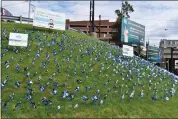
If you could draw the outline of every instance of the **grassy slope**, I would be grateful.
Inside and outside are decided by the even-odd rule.
[[[85,39],[89,39],[87,45],[90,44],[90,46],[96,46],[96,42],[99,42],[99,46],[97,48],[97,52],[101,46],[106,45],[103,49],[104,53],[110,49],[110,47],[103,43],[86,35],[82,35],[78,33],[70,31],[65,32],[70,36],[69,45],[70,43],[70,48],[68,48],[64,51],[60,52],[56,45],[49,48],[45,47],[39,59],[37,57],[35,64],[31,66],[31,62],[33,58],[34,58],[38,48],[37,45],[37,41],[35,41],[35,36],[37,31],[31,35],[34,40],[31,47],[30,57],[27,56],[27,52],[24,48],[21,54],[15,54],[11,49],[2,59],[2,81],[6,80],[5,79],[6,75],[9,75],[10,79],[7,85],[2,91],[2,103],[9,100],[9,96],[13,91],[15,94],[15,100],[8,103],[8,111],[9,117],[19,118],[32,117],[91,117],[145,117],[177,117],[178,105],[178,97],[174,96],[171,100],[167,102],[159,101],[155,103],[151,103],[151,94],[144,98],[140,100],[137,98],[133,98],[135,99],[128,104],[128,99],[123,101],[121,104],[120,100],[120,96],[118,92],[111,91],[104,105],[91,104],[91,99],[86,102],[81,101],[81,96],[85,94],[84,86],[92,86],[94,82],[98,82],[97,87],[92,89],[88,94],[91,97],[97,89],[101,89],[101,99],[103,97],[109,87],[112,88],[115,80],[119,79],[119,86],[122,84],[132,85],[125,81],[122,81],[119,73],[114,76],[112,71],[115,67],[112,67],[104,73],[99,73],[100,63],[107,61],[102,54],[101,61],[95,61],[96,53],[92,56],[94,61],[89,61],[90,57],[88,56],[81,58],[78,52],[79,47],[74,47],[74,44],[77,40],[80,44],[84,42],[83,38]],[[62,72],[54,77],[53,80],[59,82],[60,85],[67,81],[67,85],[66,88],[58,87],[58,91],[56,96],[51,96],[50,92],[52,88],[51,83],[48,89],[43,93],[39,93],[39,85],[37,79],[37,75],[35,78],[32,74],[36,71],[42,76],[42,80],[40,83],[44,85],[48,82],[48,78],[57,70],[53,61],[55,57],[51,54],[53,47],[56,47],[58,61],[62,66],[61,70]],[[70,101],[60,99],[60,94],[64,89],[68,89],[69,91],[73,91],[77,85],[76,80],[80,79],[84,81],[80,86],[80,92],[78,92],[74,100]],[[37,108],[35,109],[30,108],[30,104],[25,100],[24,96],[27,91],[27,85],[26,81],[30,79],[33,80],[33,85],[31,86],[35,93],[34,94],[32,100],[37,104]],[[12,28],[18,28],[22,34],[23,31],[24,33],[24,29],[29,30],[33,27],[30,25],[26,25],[10,23],[2,23],[2,28],[6,27],[8,30],[6,31],[12,31]],[[90,63],[94,65],[94,69],[92,73],[80,74],[81,70],[80,63],[85,63],[83,62],[87,62],[86,69],[88,69]],[[50,51],[50,62],[46,64],[49,71],[48,73],[44,73],[41,67],[41,62],[45,60],[46,55],[46,51]],[[48,112],[46,109],[40,101],[43,96],[45,96],[49,99],[52,100],[52,104]],[[30,71],[30,78],[25,78],[23,70],[25,66],[30,66],[29,73]],[[14,59],[10,64],[10,68],[6,70],[4,64],[5,61],[10,59],[13,55]],[[63,61],[68,57],[70,53],[71,47],[76,48],[72,54],[72,58],[69,62]],[[20,110],[15,110],[15,105],[20,99],[24,103],[21,105]],[[14,86],[14,82],[17,80],[21,82],[21,87],[16,89]],[[20,72],[18,73],[14,70],[17,63],[21,64],[20,65]],[[75,77],[73,74],[73,68],[75,64],[77,64],[77,74]],[[104,83],[110,78],[112,79],[107,88],[104,88]],[[3,37],[2,40],[3,48],[7,47],[8,43]],[[113,48],[112,53],[116,55],[120,55],[118,51]],[[75,56],[79,55],[79,63],[75,63]],[[71,107],[77,103],[79,104],[79,108],[75,109]],[[59,35],[58,41],[60,41],[62,37],[61,35],[62,31],[58,31]],[[57,105],[61,105],[61,109],[59,113],[57,113]],[[113,61],[108,60],[108,64],[105,64],[105,68],[110,65]],[[6,117],[5,113],[5,109],[2,109],[2,117]],[[66,67],[70,65],[70,68],[69,72],[66,71]],[[20,56],[23,58],[23,62],[19,63]],[[49,42],[52,38],[51,34],[53,33],[49,33]],[[141,89],[137,88],[136,96]],[[44,29],[39,29],[41,35]],[[147,81],[147,78],[143,78],[143,80]],[[86,46],[85,44],[84,48],[83,53],[85,50]],[[71,38],[72,35],[77,38]],[[83,79],[88,76],[87,80]],[[108,73],[108,77],[104,76]],[[136,80],[135,76],[133,80]],[[169,80],[168,76],[166,80]],[[29,37],[29,42],[31,39]],[[123,71],[125,69],[120,69]],[[62,55],[66,55],[63,57]]]

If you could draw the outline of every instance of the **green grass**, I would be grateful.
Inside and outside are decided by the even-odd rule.
[[[11,118],[37,118],[35,117],[44,118],[57,118],[55,117],[62,118],[60,117],[69,118],[71,117],[80,118],[86,117],[91,118],[119,118],[123,117],[132,118],[173,118],[178,117],[178,97],[177,95],[171,98],[169,101],[165,102],[162,99],[152,104],[151,96],[153,92],[148,91],[148,86],[144,86],[144,92],[149,94],[141,99],[138,98],[138,96],[133,99],[129,104],[127,95],[121,104],[120,99],[120,94],[121,84],[127,84],[129,88],[135,80],[136,82],[136,77],[133,72],[133,78],[131,82],[125,80],[123,81],[121,75],[113,73],[113,70],[117,65],[121,72],[125,72],[125,76],[127,73],[127,68],[121,68],[121,65],[114,63],[116,64],[109,69],[100,73],[99,71],[101,62],[108,62],[105,66],[104,70],[114,62],[109,59],[106,61],[104,54],[110,50],[116,57],[122,54],[114,48],[112,48],[107,44],[100,41],[92,37],[86,35],[71,31],[55,31],[57,30],[48,31],[47,29],[39,28],[35,28],[35,32],[30,34],[29,41],[31,44],[31,52],[29,52],[24,48],[16,47],[22,52],[16,55],[13,51],[13,47],[10,46],[9,50],[6,54],[1,60],[2,81],[4,81],[7,75],[9,76],[9,81],[5,88],[1,90],[2,94],[2,105],[6,102],[8,102],[8,116]],[[56,96],[52,96],[50,92],[52,88],[51,82],[49,86],[42,94],[39,90],[39,86],[37,78],[38,75],[41,75],[42,79],[40,83],[42,86],[48,82],[48,78],[56,71],[56,66],[53,61],[57,57],[57,62],[62,65],[60,69],[61,69],[61,73],[56,75],[53,79],[52,82],[56,81],[61,85],[65,82],[67,82],[66,88],[60,87],[56,90],[58,91]],[[92,86],[94,82],[98,83],[96,87],[91,90],[88,94],[90,98],[98,89],[101,91],[101,98],[103,99],[105,93],[106,93],[108,88],[111,88],[111,92],[109,93],[105,103],[102,105],[97,104],[99,103],[93,104],[91,102],[91,97],[86,103],[81,100],[82,95],[86,94],[85,91],[85,86]],[[47,33],[49,37],[46,41],[49,42],[53,38],[52,34],[58,32],[59,36],[57,40],[59,42],[63,39],[61,34],[64,33],[70,37],[65,39],[65,46],[66,50],[61,52],[58,50],[61,48],[56,45],[48,47],[46,45],[44,42],[45,38],[43,32]],[[66,89],[71,92],[74,90],[77,85],[76,80],[80,79],[84,82],[81,84],[79,84],[80,90],[75,96],[74,100],[70,101],[64,99],[60,99],[61,92]],[[20,33],[24,33],[25,28],[28,31],[32,29],[32,25],[11,23],[2,23],[2,29],[7,27],[8,34],[12,32],[13,28],[17,28]],[[36,103],[37,107],[36,109],[32,109],[29,102],[27,102],[24,96],[27,92],[27,82],[30,78],[34,83],[31,87],[34,91],[32,102]],[[77,42],[84,45],[83,48],[82,53],[84,53],[87,46],[92,47],[96,47],[96,52],[89,56],[80,57],[80,53],[78,51],[80,47],[75,47],[75,42]],[[32,60],[35,56],[38,49],[38,41],[36,37],[38,31],[41,36],[42,42],[45,46],[42,53],[41,52],[41,57],[36,59],[35,64],[31,64]],[[46,53],[47,51],[50,52],[50,60],[47,64],[47,69],[50,71],[46,73],[42,70],[41,63],[43,61],[45,61]],[[92,73],[88,72],[81,74],[81,69],[80,63],[86,63],[85,69],[89,69],[89,64],[92,64],[93,68]],[[51,100],[53,104],[49,107],[46,107],[41,103],[41,99],[44,96]],[[4,53],[3,49],[8,47],[8,40],[5,39],[2,32],[2,47],[1,52]],[[29,66],[30,77],[25,79],[23,68]],[[5,68],[4,62],[10,59],[13,55],[14,59],[10,64],[10,68],[6,69]],[[101,60],[99,61],[94,60],[97,54],[96,54],[102,47],[103,54],[100,56]],[[70,49],[75,48],[70,61],[66,63],[66,59],[70,54]],[[20,100],[23,102],[19,110],[15,110],[15,104]],[[13,83],[17,80],[21,82],[20,88],[15,88]],[[16,93],[13,101],[9,103],[9,95],[12,93]],[[112,88],[116,80],[119,80],[118,88],[114,90]],[[170,80],[170,76],[165,76],[166,80],[161,83],[159,87],[166,83]],[[6,118],[6,110],[2,107],[2,118]],[[146,77],[141,78],[141,82],[145,82],[147,85],[149,79]],[[73,75],[74,69],[73,71],[74,65],[77,65],[77,75],[75,76]],[[20,64],[20,72],[16,72],[15,68],[16,64]],[[104,83],[110,79],[112,79],[107,88],[104,87]],[[57,56],[53,56],[52,53],[53,48],[56,48]],[[136,95],[141,91],[141,87],[136,87]],[[75,61],[75,56],[79,56],[79,61],[77,64]],[[73,106],[78,103],[79,104],[79,108],[74,109]],[[57,107],[58,105],[62,106],[59,112],[57,112]],[[146,72],[146,75],[151,71],[146,69],[141,72]],[[23,62],[19,63],[19,58],[23,58]],[[38,72],[37,76],[33,76],[33,72]],[[66,68],[70,65],[70,69],[67,73]],[[87,38],[88,42],[86,45],[83,44]],[[153,79],[155,78],[150,78],[153,83],[157,81]],[[169,84],[167,89],[170,89],[171,84]],[[85,76],[89,76],[87,80],[85,80]],[[94,61],[89,61],[91,57]],[[28,52],[31,56],[27,57]],[[66,41],[68,38],[68,42]]]

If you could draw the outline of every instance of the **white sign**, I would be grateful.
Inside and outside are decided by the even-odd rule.
[[[134,53],[133,47],[125,45],[123,45],[123,55],[128,56],[134,57],[132,56],[134,56],[133,52]]]
[[[14,46],[20,46],[27,47],[28,41],[28,34],[14,33],[10,33],[9,40],[9,45]]]
[[[175,60],[175,69],[178,69],[178,60]]]
[[[33,26],[42,27],[53,29],[61,30],[65,30],[65,23],[66,25],[65,21],[66,23],[65,15],[64,13],[60,13],[47,10],[46,9],[36,8],[34,13]]]

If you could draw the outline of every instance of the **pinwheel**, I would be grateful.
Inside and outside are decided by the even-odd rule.
[[[79,86],[77,86],[74,91],[74,92],[78,92],[79,90]]]
[[[30,101],[32,98],[33,97],[29,94],[26,94],[25,97],[27,101]]]
[[[8,69],[10,65],[9,62],[10,61],[5,61],[5,68]]]
[[[65,91],[62,93],[62,98],[65,98],[69,96],[69,92],[67,90],[63,90]]]
[[[52,104],[52,101],[51,100],[47,100],[46,97],[43,97],[41,101],[44,105],[48,105]]]
[[[20,100],[15,106],[16,109],[20,109],[19,108],[22,103]]]
[[[88,97],[89,96],[86,95],[82,96],[82,100],[85,101],[89,100],[88,99]]]
[[[14,99],[14,95],[16,94],[13,93],[9,95],[10,100],[12,101]]]
[[[29,87],[27,91],[29,95],[31,95],[35,92],[32,91],[34,90],[30,88]]]
[[[40,88],[40,92],[42,92],[46,89],[45,88],[44,86],[40,86],[39,90]]]
[[[17,80],[14,84],[16,88],[20,87],[20,82],[18,81]]]
[[[29,86],[33,84],[33,81],[32,80],[28,80],[27,83]]]
[[[30,102],[30,107],[32,108],[36,108],[36,104],[34,102]]]
[[[57,94],[57,90],[53,89],[52,89],[51,93],[52,95],[56,95]]]
[[[30,72],[28,72],[27,74],[26,72],[26,77],[29,77],[30,76]]]
[[[9,76],[6,76],[6,79],[2,82],[1,86],[4,87],[7,83],[9,79]]]
[[[79,106],[80,105],[76,104],[75,103],[74,108],[78,108]]]

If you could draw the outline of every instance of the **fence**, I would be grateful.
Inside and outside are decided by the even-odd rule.
[[[21,17],[15,16],[1,16],[1,20],[14,21],[20,21],[20,23],[24,22],[28,22],[33,23],[33,19],[31,18],[27,18],[20,16]],[[85,33],[79,30],[71,28],[71,27],[66,25],[66,30],[70,30],[78,32],[85,34]]]

